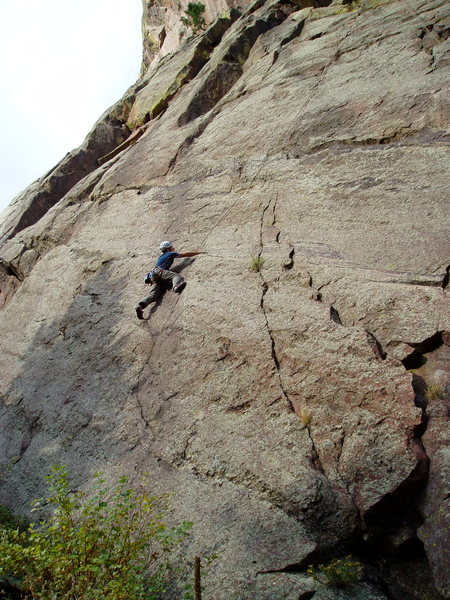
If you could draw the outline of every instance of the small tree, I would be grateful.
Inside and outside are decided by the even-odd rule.
[[[185,521],[181,526],[168,528],[160,515],[161,497],[155,497],[129,487],[126,478],[121,478],[112,490],[106,489],[104,480],[97,476],[94,496],[88,499],[83,492],[70,492],[67,473],[63,467],[55,467],[49,477],[50,493],[44,504],[53,505],[54,511],[50,518],[29,526],[27,531],[0,529],[0,576],[13,575],[21,580],[24,597],[35,600],[156,600],[164,590],[166,576],[171,567],[167,554],[188,535],[192,524]],[[42,511],[43,501],[35,503],[35,510]]]
[[[204,4],[201,3],[189,2],[187,9],[184,11],[187,16],[181,18],[182,23],[187,26],[192,28],[193,32],[196,33],[201,29],[204,29],[206,25],[206,22],[203,16],[206,8]]]

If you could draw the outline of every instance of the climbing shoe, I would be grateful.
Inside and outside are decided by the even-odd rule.
[[[175,293],[181,293],[185,287],[186,286],[186,282],[183,282],[178,285],[174,286],[172,291]]]
[[[138,319],[142,320],[144,319],[143,314],[143,309],[140,305],[138,306],[137,306],[135,310],[136,310],[136,314]]]

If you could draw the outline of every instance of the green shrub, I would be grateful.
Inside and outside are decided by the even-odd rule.
[[[336,559],[327,564],[320,564],[314,567],[311,564],[306,571],[315,579],[319,581],[324,579],[327,584],[331,586],[342,587],[356,582],[361,578],[362,572],[362,564],[358,561],[352,560],[351,556],[348,556],[342,559]]]
[[[112,489],[107,489],[103,480],[97,475],[93,498],[81,492],[71,493],[66,470],[62,467],[54,467],[49,477],[50,495],[46,500],[35,503],[35,510],[41,512],[44,505],[54,508],[51,516],[37,525],[32,523],[26,531],[0,529],[0,576],[9,575],[20,578],[25,598],[42,600],[156,600],[165,589],[165,581],[171,567],[167,554],[188,535],[192,524],[187,522],[177,527],[168,528],[161,517],[162,497],[151,497],[143,491],[130,488],[124,476]]]
[[[249,270],[253,272],[260,272],[262,267],[264,264],[265,260],[263,257],[259,256],[252,256],[250,260],[249,266]]]
[[[201,3],[189,2],[187,9],[184,11],[187,16],[181,18],[182,23],[192,28],[195,34],[199,30],[205,28],[206,24],[203,14],[206,8],[204,4]]]

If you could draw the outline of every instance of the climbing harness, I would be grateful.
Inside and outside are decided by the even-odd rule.
[[[158,267],[155,267],[155,268],[148,272],[145,277],[144,279],[144,283],[147,284],[152,284],[161,281],[164,270]]]

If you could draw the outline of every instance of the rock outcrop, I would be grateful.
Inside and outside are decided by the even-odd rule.
[[[42,477],[53,464],[67,464],[76,484],[88,488],[93,472],[101,470],[110,478],[125,472],[134,480],[149,471],[155,492],[174,491],[173,517],[196,522],[185,556],[218,554],[205,581],[205,595],[219,600],[358,599],[448,599],[448,474],[449,351],[448,271],[448,6],[443,0],[375,1],[314,7],[295,2],[258,0],[219,15],[226,6],[208,5],[210,27],[199,35],[173,42],[170,54],[144,46],[143,76],[114,108],[107,111],[81,147],[18,198],[4,218],[0,256],[2,363],[0,461],[2,465],[0,502],[21,509],[42,493]],[[162,239],[172,239],[177,249],[207,251],[206,255],[179,264],[189,284],[181,296],[167,293],[145,322],[136,321],[134,307],[146,292],[142,281]],[[307,577],[306,566],[350,553],[366,565],[362,583],[337,592]],[[145,3],[144,32],[163,26],[166,37],[175,7]],[[175,581],[169,598],[180,597]]]

